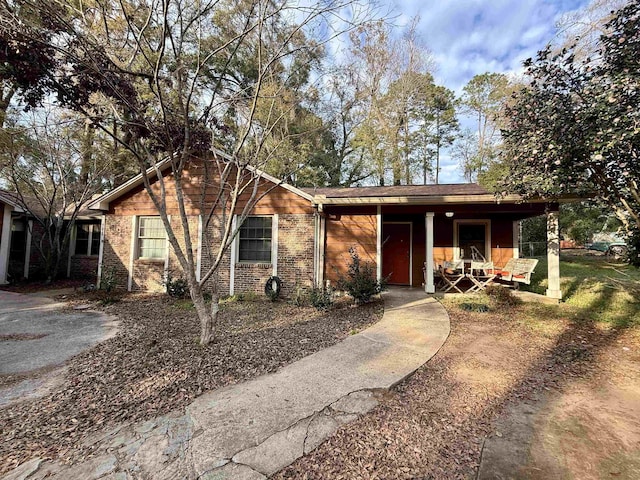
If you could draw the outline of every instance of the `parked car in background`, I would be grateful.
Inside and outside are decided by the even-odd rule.
[[[625,242],[618,239],[607,241],[595,241],[586,245],[587,249],[592,250],[603,252],[604,254],[613,258],[617,260],[623,258],[627,255],[628,248]]]

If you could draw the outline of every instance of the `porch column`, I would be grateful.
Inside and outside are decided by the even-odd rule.
[[[31,248],[32,238],[33,224],[33,220],[28,220],[27,224],[26,239],[25,251],[24,266],[23,275],[25,279],[29,279],[30,269]]]
[[[513,221],[512,232],[512,258],[519,258],[520,256],[519,248],[520,242],[520,225],[521,225],[520,221]]]
[[[98,268],[97,273],[96,288],[100,290],[102,276],[104,265],[104,246],[105,242],[106,220],[106,216],[104,213],[101,218],[100,239],[98,259]]]
[[[379,282],[382,280],[382,230],[383,226],[381,208],[379,204],[377,207],[377,227],[376,250],[377,278]]]
[[[557,210],[553,211],[549,210],[546,214],[547,218],[547,248],[548,270],[548,287],[546,294],[548,297],[560,300],[563,297],[560,289],[560,253],[559,230],[559,214]]]
[[[434,238],[433,222],[434,218],[434,212],[427,212],[425,216],[426,249],[426,264],[425,287],[425,292],[431,294],[435,293],[434,274],[434,260],[433,256]]]
[[[318,268],[318,285],[321,287],[325,286],[325,265],[326,235],[326,216],[322,213],[319,218],[319,245]]]
[[[11,233],[11,213],[12,209],[10,205],[4,203],[3,216],[2,229],[0,233],[0,285],[4,285],[7,284],[7,274],[9,257],[9,253]]]

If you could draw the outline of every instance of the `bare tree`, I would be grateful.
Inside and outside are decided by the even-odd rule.
[[[259,189],[260,169],[270,156],[263,154],[265,140],[282,119],[283,111],[273,108],[274,115],[257,115],[259,109],[264,111],[279,104],[282,94],[293,95],[305,83],[291,81],[303,73],[310,54],[369,15],[368,7],[346,0],[333,0],[307,5],[285,0],[209,0],[152,0],[116,3],[100,0],[80,3],[63,0],[50,7],[34,0],[22,2],[18,8],[11,2],[3,2],[0,35],[8,44],[12,38],[15,48],[34,48],[45,39],[55,49],[56,68],[45,72],[47,82],[60,103],[81,113],[110,135],[136,158],[144,185],[163,222],[172,249],[184,273],[201,326],[200,344],[209,344],[215,333],[219,294],[217,275],[225,254],[246,215],[264,192]],[[185,201],[185,169],[203,164],[205,173],[201,188],[199,208],[206,229],[215,227],[218,236],[202,245],[212,262],[198,279],[194,244],[196,236]],[[180,214],[177,226],[169,220],[168,204],[175,203]],[[203,295],[205,288],[212,291],[211,309],[207,308]],[[210,162],[212,146],[226,151]],[[114,133],[113,124],[100,121],[105,117],[114,118],[120,135]],[[16,34],[28,24],[30,35]],[[29,16],[22,14],[28,4]],[[240,219],[234,226],[233,215]]]
[[[576,58],[583,59],[597,54],[600,36],[609,32],[606,26],[613,17],[614,12],[625,6],[630,1],[626,0],[591,0],[585,7],[562,15],[557,24],[557,33],[553,43],[558,51],[564,48],[571,48]]]
[[[45,279],[48,284],[57,277],[61,261],[68,249],[72,228],[79,212],[99,189],[106,167],[104,159],[90,153],[90,148],[85,140],[84,121],[74,116],[60,116],[60,110],[42,109],[23,117],[20,122],[8,122],[3,131],[3,155],[8,166],[3,173],[5,182],[21,206],[38,227],[31,230],[34,245],[43,261]]]
[[[387,181],[387,171],[391,170],[391,180],[393,184],[411,183],[415,168],[412,156],[413,106],[423,89],[424,84],[432,81],[429,72],[433,66],[430,52],[422,43],[417,33],[417,17],[411,23],[400,38],[394,38],[390,24],[380,21],[372,22],[353,32],[351,36],[352,45],[350,50],[353,64],[358,73],[355,79],[360,85],[361,106],[364,110],[363,120],[355,136],[354,143],[363,153],[373,166],[373,175],[381,186]]]

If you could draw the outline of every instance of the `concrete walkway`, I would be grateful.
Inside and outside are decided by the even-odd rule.
[[[0,342],[0,374],[9,374],[24,373],[62,364],[73,356],[114,334],[116,329],[112,318],[98,312],[84,311],[59,311],[66,305],[41,296],[17,294],[12,292],[0,291],[0,335],[32,335],[33,339],[9,340]]]
[[[186,410],[137,425],[127,425],[88,440],[98,454],[94,459],[70,468],[34,460],[20,467],[19,475],[4,479],[37,479],[50,472],[57,479],[75,478],[121,480],[132,478],[172,479],[180,478],[253,480],[266,478],[318,446],[344,424],[369,411],[377,405],[379,394],[405,378],[430,359],[444,343],[450,332],[449,318],[443,307],[418,289],[393,289],[384,295],[385,312],[380,322],[360,333],[347,338],[338,344],[297,361],[272,374],[204,394],[193,402]]]

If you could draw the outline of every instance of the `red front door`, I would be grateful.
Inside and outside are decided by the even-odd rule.
[[[411,225],[407,223],[384,223],[383,226],[382,272],[383,278],[387,278],[388,284],[406,285],[410,285],[410,266],[411,244]]]

